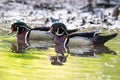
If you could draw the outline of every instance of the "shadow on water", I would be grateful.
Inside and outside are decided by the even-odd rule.
[[[74,47],[69,47],[69,49],[70,53],[68,53],[72,56],[87,57],[96,57],[96,55],[109,54],[116,55],[116,52],[115,52],[107,47],[108,46],[102,45],[95,46],[87,45],[89,46]],[[47,47],[53,47],[52,42],[36,42],[38,41],[33,42],[28,46],[21,44],[23,45],[15,43],[8,41],[11,45],[11,51],[15,53],[20,53],[25,55],[10,55],[10,56],[18,58],[29,59],[38,59],[41,57],[39,57],[23,54],[27,51],[25,50],[34,49],[40,49],[45,50],[49,48]],[[55,58],[55,62],[57,59],[57,55],[55,56],[50,56],[51,59],[49,60],[54,60],[51,58]],[[65,57],[63,58],[67,59],[67,57]]]
[[[31,42],[28,46],[27,44],[16,43],[8,41],[9,44],[10,42],[11,47],[11,51],[15,53],[25,53],[27,50],[32,49],[36,49],[47,50],[49,48],[47,47],[52,47],[52,45],[53,47],[52,42],[47,42],[39,41],[35,41]]]
[[[116,51],[115,53],[114,51],[109,49],[107,46],[103,45],[94,46],[92,45],[93,46],[89,45],[85,46],[86,45],[79,47],[69,47],[68,51],[69,49],[69,53],[65,55],[61,56],[60,56],[56,54],[56,56],[49,56],[49,58],[51,62],[52,65],[63,65],[63,63],[67,62],[67,59],[69,55],[73,56],[86,57],[92,57],[97,58],[97,55],[107,54],[116,55]]]
[[[108,49],[110,48],[104,45],[91,46],[87,45],[88,46],[74,47],[69,47],[70,53],[72,55],[77,55],[82,57],[83,55],[83,57],[94,56],[97,54],[101,55],[102,54],[109,54],[116,55],[116,52],[110,49]],[[8,41],[9,44],[10,42],[11,46],[11,51],[17,53],[25,53],[26,50],[31,49],[40,49],[45,50],[49,48],[47,47],[53,47],[52,42],[36,42],[38,41],[32,42],[33,43],[28,46],[25,45],[27,44],[23,45],[24,44],[20,45],[19,44]]]
[[[117,55],[116,52],[110,49],[108,49],[110,48],[104,45],[98,45],[96,46],[83,46],[80,48],[78,48],[74,49],[78,51],[76,52],[72,52],[71,50],[71,55],[76,55],[82,57],[96,57],[96,55],[109,54],[113,55]]]
[[[32,48],[36,48],[32,46],[33,47],[29,46],[26,46],[26,44],[18,44],[15,42],[5,40],[4,42],[6,42],[10,44],[11,52],[15,53],[19,53],[17,54],[9,54],[10,57],[20,58],[25,59],[39,59],[42,58],[34,55],[28,54],[26,54],[27,52],[26,51]],[[37,44],[36,49],[42,49],[46,50],[48,48],[46,46],[42,47],[44,46],[39,46],[39,48]],[[35,44],[36,44],[36,43],[35,42]]]

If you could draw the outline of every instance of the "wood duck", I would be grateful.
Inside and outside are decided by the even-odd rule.
[[[31,29],[26,23],[19,21],[16,22],[11,25],[11,29],[9,33],[8,32],[9,35],[13,33],[13,32],[17,32],[17,47],[16,45],[17,49],[16,47],[17,50],[14,51],[19,52],[21,52],[21,50],[26,50],[22,48],[28,48],[26,49],[31,48],[37,48],[35,47],[39,48],[37,47],[41,48],[39,49],[43,48],[41,49],[45,48],[46,49],[48,47],[53,46],[53,41],[54,35],[49,33],[48,34],[48,29],[49,31],[50,27],[39,27],[33,28]],[[68,33],[71,33],[77,31],[77,29],[72,29],[74,30],[68,30]],[[36,44],[34,41],[31,40],[36,40]],[[37,42],[38,41],[40,42]]]
[[[104,43],[111,39],[117,36],[117,33],[112,34],[104,36],[100,35],[99,33],[93,32],[78,33],[74,33],[70,34],[68,33],[66,25],[62,23],[54,23],[51,27],[49,31],[50,32],[54,34],[56,36],[54,36],[55,52],[57,53],[56,57],[50,57],[51,64],[58,65],[62,65],[63,62],[67,62],[65,61],[66,59],[66,55],[65,57],[64,53],[72,53],[77,54],[75,53],[79,54],[81,52],[77,51],[76,53],[76,49],[77,47],[79,51],[79,47],[84,46],[82,45],[86,45],[90,47],[92,46],[90,45],[98,46],[106,44]],[[80,37],[85,37],[83,38]],[[89,41],[88,39],[89,37]]]
[[[19,21],[16,22],[11,25],[11,29],[9,33],[7,34],[10,34],[14,32],[17,32],[17,48],[18,52],[22,50],[20,49],[27,48],[29,46],[31,46],[30,40],[40,40],[38,41],[42,40],[41,41],[47,40],[45,41],[50,40],[54,39],[52,38],[52,34],[48,34],[47,32],[49,29],[49,27],[42,27],[31,29],[26,23]]]

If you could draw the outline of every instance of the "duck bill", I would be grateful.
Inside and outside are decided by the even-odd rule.
[[[16,30],[12,27],[9,32],[8,35],[12,34],[12,33]]]
[[[13,33],[14,31],[15,30],[11,29],[8,34],[9,35]]]
[[[53,31],[53,27],[49,29],[51,30],[48,31],[48,33],[52,33]]]

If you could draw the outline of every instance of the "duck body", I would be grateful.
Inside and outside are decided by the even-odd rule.
[[[68,46],[70,55],[71,54],[77,54],[75,55],[79,54],[83,54],[85,52],[89,52],[93,45],[92,46],[92,41],[91,41],[86,38],[78,37],[80,38],[76,37],[72,37],[74,38],[70,38],[69,41]]]
[[[46,32],[47,31],[35,30],[31,30],[29,34],[29,39],[32,40],[53,40],[53,35]]]
[[[117,35],[117,33],[115,33],[107,35],[101,35],[97,34],[95,35],[94,36],[95,32],[89,32],[84,34],[84,37],[77,37],[79,36],[70,37],[69,40],[68,44],[67,44],[69,49],[69,53],[76,54],[82,54],[83,52],[87,52],[92,51],[90,50],[95,48],[93,47],[104,46],[105,43],[110,40],[116,37]],[[90,37],[90,35],[89,36],[89,37],[85,35],[85,34],[91,34],[89,33],[94,34]],[[82,34],[83,36],[83,33],[81,33]],[[75,35],[77,34],[72,34]]]
[[[27,48],[33,48],[44,49],[48,49],[48,47],[52,47],[53,45],[53,36],[54,38],[53,34],[50,34],[46,32],[48,31],[35,30],[30,30],[32,31],[29,31],[28,36],[27,40],[28,38],[27,42],[29,43],[29,47]]]
[[[68,46],[71,47],[81,46],[85,46],[92,45],[92,44],[93,43],[86,38],[78,37],[74,37],[69,39],[69,43]]]

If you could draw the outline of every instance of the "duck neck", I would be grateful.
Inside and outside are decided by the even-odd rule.
[[[28,31],[30,30],[26,28],[21,26],[22,27],[17,27],[17,34],[20,34]]]
[[[60,36],[55,36],[54,40],[55,44],[55,51],[58,53],[64,53],[68,52],[67,43],[68,43],[68,39],[67,35],[63,35],[63,36],[58,37]]]
[[[22,45],[28,45],[28,41],[27,40],[29,31],[24,31],[19,34],[17,34],[17,42],[19,46],[19,44]]]

